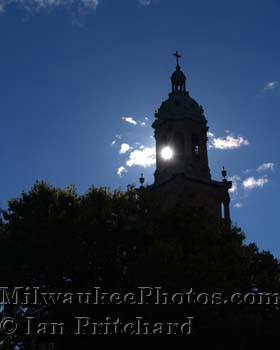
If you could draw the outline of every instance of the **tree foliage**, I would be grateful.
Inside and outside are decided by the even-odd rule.
[[[268,252],[260,252],[254,244],[244,245],[245,234],[235,226],[227,233],[222,224],[215,224],[204,209],[182,201],[168,208],[162,206],[148,190],[137,191],[131,186],[125,192],[93,187],[83,195],[78,195],[74,187],[60,189],[38,181],[29,192],[23,192],[20,198],[9,201],[7,209],[2,211],[0,223],[0,253],[1,285],[12,289],[16,287],[36,287],[45,292],[62,293],[90,292],[95,285],[107,292],[126,294],[135,291],[141,286],[160,287],[167,293],[185,292],[191,289],[196,293],[222,293],[224,299],[235,293],[279,292],[280,274],[278,261]],[[59,304],[51,305],[30,305],[23,307],[16,305],[4,305],[1,310],[2,316],[14,316],[21,322],[29,315],[36,315],[36,322],[67,321],[77,315],[93,316],[102,322],[102,317],[110,316],[130,320],[139,314],[149,321],[172,322],[183,320],[186,315],[196,317],[196,334],[208,334],[221,331],[244,336],[252,333],[269,334],[276,333],[280,321],[278,308],[274,305],[255,305],[201,304],[132,306],[124,305],[97,306],[77,304],[64,305]],[[84,344],[92,344],[93,338],[49,335],[40,336],[36,334],[26,336],[25,328],[20,326],[16,335],[2,338],[6,346],[28,349],[52,349],[83,340]]]

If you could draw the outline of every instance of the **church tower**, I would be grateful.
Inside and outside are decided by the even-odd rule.
[[[155,132],[156,148],[156,164],[155,179],[152,188],[161,193],[169,198],[177,194],[195,197],[195,203],[206,205],[216,218],[224,220],[230,226],[230,208],[229,210],[230,199],[228,191],[231,187],[232,183],[226,180],[226,172],[223,168],[223,173],[224,180],[220,182],[212,180],[208,162],[207,141],[207,135],[208,127],[203,108],[192,98],[186,88],[186,77],[181,68],[179,62],[180,56],[177,51],[175,55],[177,62],[176,68],[171,78],[172,89],[167,100],[163,102],[155,115],[155,120],[152,126]]]

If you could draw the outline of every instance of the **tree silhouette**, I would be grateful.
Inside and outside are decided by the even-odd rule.
[[[29,192],[23,192],[20,198],[9,201],[7,210],[3,210],[0,222],[0,253],[1,285],[12,289],[16,287],[35,287],[46,293],[87,293],[98,287],[109,293],[136,293],[139,287],[158,287],[171,294],[193,290],[197,294],[204,293],[201,300],[205,301],[206,295],[221,294],[222,300],[229,299],[235,293],[278,293],[280,285],[280,273],[278,261],[268,252],[260,252],[254,244],[244,245],[245,234],[239,228],[233,227],[229,233],[222,225],[211,221],[211,217],[204,209],[182,200],[169,207],[162,206],[154,197],[153,193],[145,190],[136,190],[130,186],[125,192],[93,187],[83,195],[78,195],[74,187],[60,189],[38,181]],[[194,303],[156,305],[154,295],[148,305],[95,305],[79,303],[76,299],[68,303],[57,302],[46,305],[4,305],[1,310],[2,316],[11,316],[18,320],[18,331],[10,336],[2,335],[2,339],[8,348],[29,349],[53,349],[76,345],[90,346],[93,342],[92,336],[73,336],[75,327],[74,318],[83,315],[101,322],[107,317],[114,319],[118,317],[124,322],[129,322],[139,315],[149,322],[184,322],[187,315],[195,318],[195,334],[209,334],[216,332],[239,335],[245,339],[251,334],[275,334],[278,330],[280,320],[277,305],[266,303],[260,305],[217,303]],[[69,335],[32,334],[26,335],[26,317],[34,317],[37,322],[66,322]]]

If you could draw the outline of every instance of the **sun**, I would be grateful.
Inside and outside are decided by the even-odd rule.
[[[161,151],[161,156],[163,159],[163,160],[167,161],[172,159],[174,155],[174,153],[171,147],[168,146],[164,147]]]

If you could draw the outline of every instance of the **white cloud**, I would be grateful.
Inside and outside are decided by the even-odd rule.
[[[267,170],[269,170],[273,171],[275,166],[275,163],[269,162],[265,163],[264,163],[260,165],[257,169],[258,172],[263,172]]]
[[[129,167],[136,166],[141,166],[145,168],[149,167],[155,164],[156,162],[156,152],[155,147],[144,147],[144,148],[132,151],[129,156],[129,158],[125,164]]]
[[[230,176],[229,181],[232,181],[232,188],[228,191],[231,193],[236,193],[238,190],[239,181],[241,180],[240,176],[236,175],[235,175],[231,177]]]
[[[127,169],[123,166],[122,166],[118,168],[117,172],[118,176],[123,177],[121,176],[125,173],[127,173]]]
[[[70,8],[74,6],[79,8],[79,10],[95,10],[99,3],[99,0],[0,0],[0,11],[2,12],[10,5],[14,4],[26,9],[29,10],[41,11],[42,10],[61,7]]]
[[[117,134],[116,136],[115,134],[115,139],[111,142],[111,146],[115,146],[118,142],[119,141],[122,139],[122,136]]]
[[[211,132],[208,132],[207,135],[208,137],[213,138],[216,136]]]
[[[138,0],[141,5],[143,6],[147,6],[151,5],[152,1],[153,0]]]
[[[230,134],[223,138],[224,137],[217,137],[212,133],[208,132],[208,137],[210,138],[209,143],[209,148],[221,149],[222,150],[227,150],[240,148],[240,147],[249,145],[249,141],[243,137],[241,136],[235,137],[234,135]]]
[[[121,154],[125,154],[127,152],[131,149],[130,145],[126,143],[123,143],[121,146],[119,153]]]
[[[272,90],[276,89],[279,85],[279,81],[269,81],[271,82],[267,82],[264,87],[264,89],[265,91]]]
[[[265,176],[257,179],[253,177],[250,177],[244,180],[243,182],[243,186],[245,189],[249,189],[260,188],[265,187],[263,186],[269,182],[269,181],[267,177]]]
[[[147,126],[147,118],[145,118],[145,121],[138,120],[138,121],[136,120],[132,117],[122,117],[122,120],[128,123],[136,126],[137,125],[144,127]]]
[[[137,125],[137,121],[133,118],[131,117],[122,117],[122,120],[128,123],[133,125]]]
[[[243,207],[243,204],[239,202],[235,204],[234,207],[235,208],[239,209]]]
[[[99,4],[100,0],[0,0],[0,13],[2,13],[11,5],[17,5],[20,7],[30,11],[34,10],[35,11],[40,11],[48,9],[61,7],[68,8],[74,8],[78,9],[78,13],[82,14],[86,11],[92,11],[96,9]],[[144,6],[148,6],[152,4],[153,0],[137,0],[140,5]]]

